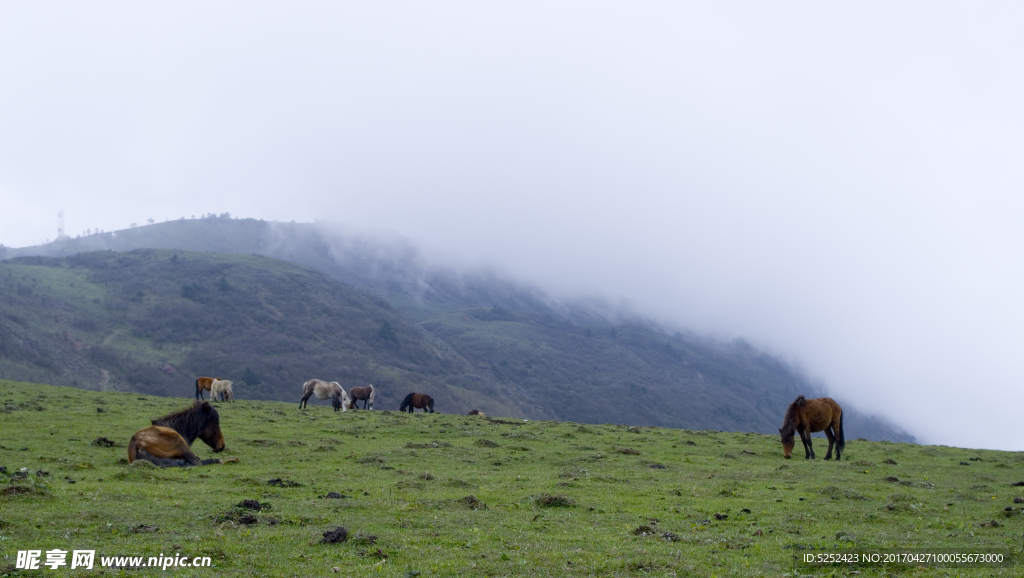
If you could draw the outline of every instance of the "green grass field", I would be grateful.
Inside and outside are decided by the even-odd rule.
[[[352,576],[766,576],[807,575],[1020,576],[1020,566],[978,570],[922,567],[794,568],[793,557],[809,552],[847,552],[891,547],[999,549],[1021,553],[1024,522],[1014,498],[1024,495],[1024,453],[849,440],[843,462],[823,461],[826,440],[816,440],[819,460],[783,459],[777,436],[484,418],[461,415],[358,411],[336,414],[322,403],[300,412],[296,403],[241,401],[217,404],[227,447],[218,457],[237,457],[240,462],[181,470],[127,465],[125,447],[132,434],[155,418],[186,405],[190,400],[0,381],[0,487],[0,576],[141,574],[276,576]],[[27,549],[94,549],[99,555],[183,555],[212,557],[212,568],[153,570],[16,570],[16,553]],[[342,543],[321,544],[324,531],[343,525],[350,536]],[[198,439],[192,448],[204,459],[215,455]],[[261,511],[236,507],[244,500],[258,500]],[[100,436],[117,441],[116,448],[93,444]]]

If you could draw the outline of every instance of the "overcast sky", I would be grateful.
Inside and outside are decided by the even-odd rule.
[[[898,422],[927,443],[1023,450],[1024,317],[1022,268],[1024,184],[1024,4],[1018,3],[546,2],[173,2],[0,2],[0,244],[30,246],[55,237],[60,208],[70,235],[212,212],[283,221],[325,220],[403,234],[438,261],[462,265],[487,264],[560,295],[599,294],[680,327],[746,339],[801,366],[839,398]]]

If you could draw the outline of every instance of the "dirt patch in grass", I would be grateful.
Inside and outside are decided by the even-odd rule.
[[[534,499],[536,504],[541,507],[573,507],[577,506],[577,502],[572,498],[566,495],[560,494],[542,494]]]
[[[245,499],[236,505],[236,508],[254,511],[258,512],[271,509],[271,505],[268,503],[261,503],[257,500],[251,499]]]
[[[48,495],[44,489],[31,486],[13,485],[0,490],[0,497],[22,497],[41,496]]]
[[[347,529],[341,526],[336,527],[336,528],[323,532],[323,537],[320,543],[328,544],[332,544],[344,542],[348,539],[348,533]]]
[[[468,508],[472,510],[483,509],[487,508],[486,504],[480,501],[473,494],[457,500]]]
[[[222,513],[214,517],[215,521],[219,523],[232,523],[244,525],[253,525],[257,524],[259,520],[252,512],[254,511],[251,507],[254,503],[259,504],[254,500],[244,500],[243,502]]]
[[[441,441],[433,441],[431,442],[421,443],[407,442],[405,445],[406,448],[417,449],[426,449],[447,448],[452,447],[450,443]]]
[[[372,455],[363,456],[355,460],[358,464],[375,466],[385,465],[385,460],[381,456],[374,454],[370,454]]]
[[[841,488],[834,486],[828,486],[817,491],[821,494],[829,497],[832,499],[840,499],[842,498],[854,500],[869,500],[869,498],[852,490]]]
[[[541,438],[533,434],[526,432],[502,432],[501,436],[510,438],[510,439],[533,440],[537,440]]]
[[[632,530],[631,534],[638,536],[654,536],[658,533],[656,529],[651,526],[647,525],[642,525]]]
[[[280,445],[278,441],[263,439],[256,439],[244,440],[244,438],[241,442],[251,446],[264,447],[271,447]]]

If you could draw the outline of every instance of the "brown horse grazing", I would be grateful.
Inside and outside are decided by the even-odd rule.
[[[221,378],[200,377],[196,379],[196,399],[204,400],[202,391],[212,391],[212,384],[216,381],[220,380]]]
[[[469,416],[476,415],[482,417],[487,417],[484,413],[477,409],[472,409],[474,410],[469,411],[467,415],[471,415]]]
[[[152,426],[136,432],[129,444],[128,452],[129,462],[139,459],[146,459],[162,467],[221,463],[220,460],[201,460],[191,451],[189,446],[197,437],[201,439],[216,452],[223,451],[225,445],[223,436],[219,426],[219,414],[207,401],[196,401],[189,407],[153,420]]]
[[[805,451],[805,459],[815,459],[811,438],[813,432],[824,431],[829,441],[829,447],[824,460],[830,460],[834,443],[836,450],[836,461],[840,460],[841,451],[846,447],[843,429],[842,409],[832,398],[820,398],[808,400],[802,395],[788,406],[783,425],[779,430],[785,458],[790,459],[794,444],[794,432],[799,432]]]
[[[423,409],[425,412],[434,413],[434,401],[428,394],[410,393],[404,399],[401,404],[399,412],[403,412],[408,411],[408,413],[413,413],[414,409]]]
[[[135,433],[128,444],[128,462],[132,463],[137,460],[146,460],[162,467],[173,467],[206,465],[222,462],[218,459],[202,460],[192,452],[184,438],[177,432],[170,428],[159,426],[150,426]]]
[[[362,400],[364,401],[364,405],[363,409],[373,409],[373,404],[375,396],[375,391],[372,384],[366,387],[354,387],[347,391],[352,402],[350,406],[351,409],[358,409],[357,401]]]

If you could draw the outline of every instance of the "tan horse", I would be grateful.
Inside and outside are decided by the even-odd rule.
[[[207,402],[196,401],[192,406],[151,421],[153,425],[138,431],[129,442],[128,451],[129,464],[137,459],[144,459],[163,467],[172,466],[203,465],[222,462],[216,459],[202,461],[190,450],[190,443],[199,437],[216,452],[222,451],[225,446],[224,439],[219,426],[219,416],[216,410]]]
[[[484,413],[477,409],[474,409],[469,411],[467,415],[473,416],[474,415],[482,417],[487,417]]]
[[[203,461],[193,453],[184,438],[173,429],[160,426],[150,426],[135,433],[128,445],[128,460],[130,464],[139,459],[150,461],[159,465],[177,465],[174,461],[185,462],[180,465],[202,465]],[[219,463],[221,460],[211,460],[212,463]]]
[[[836,449],[836,461],[840,460],[841,451],[846,447],[843,429],[842,409],[832,398],[820,398],[808,400],[802,395],[788,406],[783,425],[779,430],[785,458],[790,459],[794,445],[794,433],[799,432],[805,451],[805,459],[815,459],[810,433],[824,431],[829,442],[829,447],[824,460],[830,460],[834,444]]]
[[[202,392],[204,391],[210,391],[212,386],[213,382],[220,380],[220,378],[200,377],[196,379],[196,399],[204,400]]]

